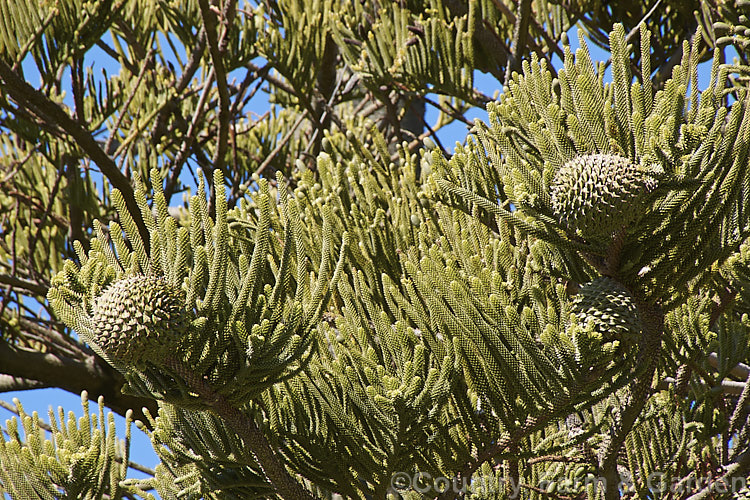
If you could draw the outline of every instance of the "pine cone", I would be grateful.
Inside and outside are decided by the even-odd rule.
[[[138,276],[117,281],[104,291],[97,299],[93,307],[92,318],[95,325],[96,336],[93,340],[104,352],[114,360],[124,364],[135,364],[145,361],[155,361],[168,354],[173,349],[187,328],[188,323],[184,305],[183,292],[167,283],[164,279],[152,276]]]
[[[655,188],[655,181],[629,159],[615,155],[594,154],[580,156],[566,163],[556,174],[552,182],[551,190],[553,210],[559,219],[568,229],[584,239],[593,242],[608,242],[614,234],[635,222],[642,216],[649,193]]]
[[[594,330],[602,334],[604,338],[608,340],[636,334],[642,330],[642,326],[635,301],[629,291],[617,281],[608,277],[600,277],[581,286],[579,293],[574,296],[572,310],[580,324],[584,325],[593,320]]]

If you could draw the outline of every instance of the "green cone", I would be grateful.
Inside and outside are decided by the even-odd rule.
[[[96,332],[95,343],[113,360],[125,364],[136,364],[142,361],[154,361],[172,351],[187,328],[188,323],[184,306],[184,297],[182,291],[170,285],[162,278],[151,276],[138,276],[119,280],[106,289],[97,299],[93,307],[92,316]]]
[[[581,287],[579,293],[574,296],[572,310],[579,324],[586,325],[593,320],[593,328],[606,339],[621,339],[625,336],[636,334],[641,331],[642,327],[635,301],[631,294],[622,284],[609,277],[599,277]]]
[[[643,214],[648,195],[655,188],[655,181],[628,159],[617,155],[595,154],[580,156],[566,163],[556,174],[553,180],[551,189],[553,210],[561,222],[572,232],[590,242],[608,242],[615,233],[637,221]]]

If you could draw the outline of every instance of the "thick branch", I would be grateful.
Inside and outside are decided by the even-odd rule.
[[[735,396],[740,395],[745,391],[747,384],[746,382],[723,380],[719,386],[723,394],[731,395]],[[660,381],[655,390],[659,391],[663,390],[667,390],[677,382],[673,377],[666,377]],[[707,390],[712,390],[712,387],[704,383],[700,382],[700,386]]]
[[[732,484],[732,479],[736,477],[746,477],[750,468],[750,452],[745,452],[740,455],[736,461],[727,467],[724,474],[713,480],[700,491],[690,497],[686,500],[701,500],[709,498],[715,498],[716,491],[729,491],[729,488]]]
[[[750,366],[743,363],[738,363],[735,367],[731,369],[729,373],[734,376],[741,379],[747,379],[750,374]],[[716,352],[713,352],[708,355],[707,360],[712,367],[718,369],[719,365],[719,361],[718,356]]]
[[[226,48],[225,37],[232,19],[224,18],[225,26],[220,37],[217,31],[216,15],[209,5],[208,0],[198,0],[204,25],[210,54],[213,66],[219,98],[218,127],[218,134],[215,151],[212,161],[214,169],[223,170],[228,144],[230,117],[229,111],[231,102],[227,82],[227,76],[223,58]],[[213,208],[217,189],[222,189],[222,186],[213,186],[209,202],[209,210]],[[230,1],[227,6],[226,14],[231,16],[234,12],[234,2]]]
[[[32,380],[20,377],[9,375],[0,374],[0,392],[4,392],[19,391],[51,387],[51,384],[35,380]]]
[[[529,20],[531,13],[531,0],[518,0],[518,14],[516,17],[510,55],[506,69],[504,85],[508,84],[514,72],[521,73],[521,56],[526,46],[528,36]]]
[[[28,340],[38,342],[45,346],[43,351],[53,353],[79,361],[84,359],[90,354],[83,343],[79,342],[71,337],[61,333],[56,329],[51,327],[36,316],[17,315],[15,319],[17,319],[21,337]],[[42,350],[38,345],[35,350]]]
[[[167,366],[180,375],[193,391],[199,394],[203,401],[210,404],[214,412],[224,420],[246,443],[248,447],[255,456],[261,468],[268,479],[276,488],[281,497],[287,500],[312,500],[316,498],[303,488],[289,473],[272,448],[252,417],[246,415],[215,391],[208,383],[177,360],[166,358]]]
[[[330,34],[326,38],[322,58],[319,64],[318,73],[316,78],[317,84],[317,92],[313,99],[313,117],[316,122],[316,129],[313,136],[312,145],[312,156],[317,157],[321,150],[323,134],[323,130],[329,129],[331,124],[331,114],[327,111],[333,104],[335,94],[338,87],[337,78],[336,62],[338,55],[338,48]]]
[[[656,369],[656,362],[661,346],[661,339],[664,327],[664,319],[663,312],[656,306],[640,303],[637,308],[644,325],[638,362],[639,372],[630,388],[628,400],[621,410],[619,417],[611,429],[607,444],[600,459],[600,470],[606,481],[605,499],[610,500],[619,499],[619,474],[617,468],[617,463],[620,449],[642,411],[651,394],[651,386],[654,373]]]
[[[0,59],[0,78],[3,83],[4,91],[21,106],[30,110],[44,121],[46,125],[62,131],[71,137],[100,169],[111,185],[122,193],[129,211],[136,223],[145,248],[149,248],[150,236],[135,200],[133,188],[129,180],[117,167],[114,161],[103,150],[90,132],[72,118],[62,107],[34,88],[25,81],[4,62]]]
[[[135,397],[122,394],[120,390],[124,383],[124,379],[120,374],[93,355],[82,361],[11,345],[5,342],[0,342],[0,365],[3,374],[61,388],[77,395],[86,390],[93,396],[104,395],[107,406],[117,413],[124,416],[128,409],[133,409],[135,418],[147,422],[141,410],[145,405],[154,414],[158,412],[156,402],[150,399]]]
[[[8,285],[15,289],[22,290],[33,293],[36,296],[46,297],[48,291],[48,287],[39,283],[12,275],[4,274],[0,274],[0,285]]]

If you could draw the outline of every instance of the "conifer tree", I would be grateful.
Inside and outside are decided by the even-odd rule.
[[[743,2],[655,2],[651,5],[598,2],[507,1],[353,2],[334,1],[194,2],[0,1],[0,231],[0,392],[56,386],[82,395],[82,409],[28,415],[18,400],[0,435],[0,492],[15,498],[373,498],[720,498],[747,495],[750,476],[750,239],[749,7]],[[161,462],[151,471],[129,461],[132,432],[147,433]],[[440,129],[453,121],[469,125],[467,136],[452,152],[442,146]],[[491,98],[474,87],[475,70],[494,76],[499,93]],[[269,113],[255,116],[251,105],[258,92],[269,95]],[[589,43],[607,48],[608,61],[592,60]],[[474,107],[486,108],[485,118],[470,123],[464,115]],[[127,417],[125,428],[117,428],[106,407]],[[579,25],[578,49],[573,49],[566,33]],[[704,89],[698,84],[701,63],[711,77]],[[425,109],[438,110],[437,122],[427,122]],[[146,472],[146,480],[131,477],[133,467]]]

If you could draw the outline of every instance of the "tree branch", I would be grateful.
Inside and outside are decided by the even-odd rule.
[[[750,366],[743,363],[738,363],[735,367],[731,369],[729,373],[733,376],[742,379],[747,379],[750,375]],[[717,352],[713,352],[708,355],[707,360],[708,362],[713,368],[718,369],[719,367],[719,362]]]
[[[234,16],[234,2],[230,0],[227,4],[225,11],[221,14],[225,24],[220,37],[217,32],[216,14],[209,5],[208,0],[198,0],[206,33],[206,37],[215,75],[215,79],[219,97],[218,130],[214,155],[212,159],[213,168],[223,171],[228,144],[230,117],[229,111],[231,103],[227,82],[227,76],[223,59],[226,49],[225,37],[232,20],[228,16]],[[209,202],[209,212],[213,207],[217,189],[224,188],[220,186],[213,186]],[[207,177],[213,178],[212,174]]]
[[[115,151],[117,147],[114,143],[117,131],[120,129],[124,117],[127,116],[127,111],[140,88],[147,71],[151,63],[151,60],[155,52],[153,48],[149,50],[149,51],[143,63],[133,86],[127,97],[123,102],[119,109],[117,120],[104,146],[104,151],[107,152]]]
[[[641,341],[639,358],[637,362],[638,374],[633,382],[627,395],[627,400],[613,426],[600,459],[600,470],[602,475],[606,480],[605,499],[610,500],[619,499],[619,476],[617,465],[620,449],[642,411],[651,394],[651,386],[661,345],[661,339],[664,327],[664,315],[658,306],[638,303],[638,311],[644,325]]]
[[[150,236],[134,197],[134,191],[129,179],[118,169],[114,161],[103,150],[90,132],[74,120],[70,116],[63,108],[26,82],[7,65],[4,61],[0,60],[0,76],[4,89],[19,105],[32,111],[50,127],[61,131],[72,138],[101,170],[102,174],[106,176],[111,185],[122,193],[129,211],[136,223],[145,248],[149,249]]]
[[[265,436],[258,427],[254,419],[242,412],[217,392],[204,380],[179,361],[168,357],[166,361],[167,366],[180,375],[190,388],[198,394],[204,402],[210,404],[214,412],[225,421],[232,430],[243,439],[257,461],[267,478],[276,488],[281,497],[287,500],[315,500],[314,496],[304,489],[289,473],[285,466],[278,458]]]
[[[46,295],[49,289],[48,287],[39,283],[19,277],[15,275],[0,274],[0,284],[12,286],[12,288],[30,292],[36,296],[46,297]]]
[[[515,72],[521,73],[521,57],[527,43],[530,13],[531,15],[531,0],[518,0],[518,13],[515,21],[513,38],[511,42],[511,48],[505,75],[504,85],[508,85],[514,71]]]
[[[296,130],[307,115],[307,111],[300,114],[298,118],[285,135],[278,143],[256,170],[255,173],[259,175],[263,173],[273,160],[288,142]]]
[[[50,387],[52,384],[40,381],[23,378],[10,375],[0,374],[0,392],[20,391]]]
[[[45,324],[42,320],[35,316],[28,317],[20,314],[16,318],[23,338],[39,342],[45,346],[45,352],[52,352],[58,355],[65,356],[79,361],[85,359],[90,353],[84,345],[71,337],[64,335],[54,328]]]
[[[147,423],[141,409],[145,406],[154,414],[159,411],[155,400],[125,395],[120,392],[125,380],[122,375],[92,354],[82,361],[11,345],[6,342],[0,342],[0,366],[4,375],[55,386],[77,395],[85,390],[96,396],[100,395],[104,396],[107,406],[117,413],[124,416],[128,409],[133,409],[135,418]],[[47,381],[54,381],[53,385]]]
[[[733,381],[729,380],[725,380],[720,382],[719,388],[720,387],[723,394],[731,395],[735,396],[743,394],[748,386],[746,382]],[[666,377],[657,384],[655,391],[668,390],[670,386],[675,385],[677,381],[672,377]],[[704,383],[699,383],[703,388],[708,391],[712,390],[712,387]]]
[[[745,477],[750,469],[750,452],[746,452],[741,454],[735,462],[727,468],[724,474],[712,481],[697,493],[687,498],[687,500],[702,500],[708,498],[715,498],[716,491],[721,491],[719,484],[727,487],[725,491],[729,491],[729,487],[732,483],[731,479],[735,477]]]

